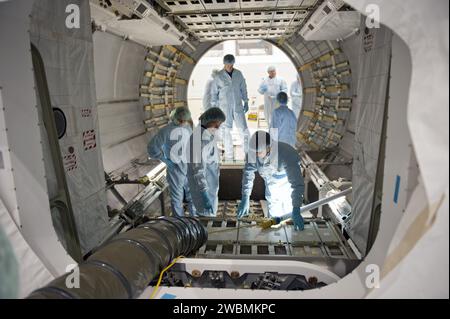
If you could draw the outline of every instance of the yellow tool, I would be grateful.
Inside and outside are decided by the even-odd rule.
[[[276,225],[276,221],[272,218],[265,218],[257,222],[258,226],[259,226],[263,229],[267,229],[274,225]]]
[[[260,227],[263,229],[267,229],[274,225],[277,225],[281,223],[281,218],[280,220],[279,216],[278,218],[267,218],[247,219],[242,219],[243,221],[252,222],[256,222],[256,224],[252,224],[244,225],[240,224],[237,228],[245,228]],[[235,228],[224,228],[226,229],[222,229],[209,232],[210,234],[213,233],[226,232],[230,231],[234,231],[237,229]],[[283,224],[285,221],[282,222]]]
[[[271,218],[264,218],[257,221],[258,226],[259,226],[263,229],[267,229],[271,227],[271,226],[284,224],[290,221],[291,220],[290,218],[283,220],[282,218],[278,217],[275,217]]]
[[[148,176],[145,175],[143,176],[138,179],[139,183],[143,184],[144,185],[148,185],[150,182]]]

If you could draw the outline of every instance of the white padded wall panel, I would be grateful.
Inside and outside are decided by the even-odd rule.
[[[97,91],[97,100],[103,162],[105,172],[115,175],[126,172],[131,180],[147,173],[149,166],[134,166],[131,162],[137,158],[141,162],[146,160],[146,149],[149,138],[144,126],[144,112],[142,104],[139,99],[139,87],[144,71],[144,59],[146,55],[146,48],[140,45],[105,32],[97,31],[93,34],[94,48],[95,76]],[[139,191],[137,185],[121,185],[117,188],[123,197],[129,200]],[[107,192],[108,205],[112,208],[118,208],[122,206],[111,193]]]
[[[101,123],[100,127],[101,143],[102,147],[107,147],[119,143],[144,132],[144,129],[142,123],[142,107],[139,102],[124,102],[126,103],[104,104],[99,104],[98,109]]]
[[[138,91],[144,64],[144,59],[146,51],[144,47],[133,42],[124,40],[117,36],[105,32],[97,31],[93,33],[94,47],[94,57],[97,92],[97,98],[99,102],[106,101],[130,99],[134,99],[138,98]]]
[[[96,32],[93,34],[94,50],[94,64],[97,99],[99,101],[108,100],[114,97],[114,85],[115,87],[114,74],[116,64],[122,41],[117,36],[102,32]]]
[[[139,102],[139,85],[142,74],[146,50],[143,46],[108,33],[98,31],[93,34],[94,46],[95,77],[97,90],[101,141],[103,152],[103,159],[106,171],[116,170],[127,162],[146,153],[145,144],[140,139],[140,148],[119,145],[123,143],[134,143],[133,138],[146,134],[143,122],[144,118],[144,112],[142,106]],[[113,159],[120,156],[120,160]],[[114,150],[118,151],[117,155]]]
[[[136,98],[139,93],[139,86],[141,79],[144,66],[144,59],[146,52],[145,47],[129,41],[122,41],[120,56],[116,70],[117,74],[115,76],[115,97],[122,99]]]

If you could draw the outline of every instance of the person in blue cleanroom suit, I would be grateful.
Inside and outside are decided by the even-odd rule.
[[[211,106],[220,108],[226,116],[226,121],[221,128],[221,135],[223,139],[225,151],[225,161],[233,160],[234,156],[231,132],[234,122],[239,131],[243,144],[244,152],[247,152],[248,140],[249,135],[247,123],[245,118],[245,114],[248,110],[248,98],[246,81],[241,71],[234,68],[235,59],[233,55],[228,54],[223,57],[224,68],[218,72],[212,85]]]
[[[295,148],[296,146],[296,141],[297,119],[293,111],[287,107],[288,97],[285,92],[280,92],[277,96],[277,101],[280,106],[273,111],[271,118],[270,128],[277,129],[278,135],[278,141],[288,144]]]
[[[296,150],[286,143],[273,141],[269,133],[262,131],[257,131],[251,138],[245,165],[243,170],[242,187],[242,195],[241,202],[238,208],[237,217],[241,218],[249,213],[249,200],[252,189],[256,170],[265,181],[265,197],[267,201],[270,217],[280,217],[291,212],[295,230],[304,230],[304,224],[303,219],[300,213],[300,208],[302,204],[304,191],[304,182],[300,167],[300,157]]]
[[[189,213],[195,216],[195,211],[192,202],[187,180],[187,165],[183,155],[183,150],[192,132],[192,124],[191,113],[187,107],[178,107],[173,110],[170,115],[170,123],[158,131],[158,132],[151,140],[148,145],[148,154],[151,158],[160,160],[166,164],[167,168],[167,179],[171,201],[172,213],[176,216],[184,216],[183,199],[187,200]]]
[[[200,117],[198,126],[194,129],[190,140],[187,154],[188,156],[188,174],[189,188],[191,192],[193,201],[198,215],[207,216],[216,216],[218,204],[219,177],[220,173],[219,168],[219,152],[217,146],[217,131],[226,120],[224,112],[219,108],[213,107],[204,112]]]
[[[301,75],[297,74],[297,80],[292,83],[290,88],[291,102],[291,106],[297,119],[299,118],[299,116],[302,106],[302,88],[300,76]]]
[[[285,80],[277,76],[275,66],[269,66],[267,70],[268,76],[263,79],[258,89],[259,93],[264,95],[264,115],[267,123],[270,123],[270,117],[272,113],[276,106],[276,97],[279,92],[287,92],[288,90]]]
[[[205,111],[213,106],[211,105],[212,95],[212,88],[214,81],[215,78],[220,70],[216,69],[213,69],[211,75],[211,76],[207,81],[206,85],[205,86],[203,98],[202,103],[203,111]]]

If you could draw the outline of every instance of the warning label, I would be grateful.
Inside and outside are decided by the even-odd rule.
[[[83,144],[84,150],[87,150],[92,149],[96,147],[96,143],[95,132],[94,130],[90,130],[83,132]]]
[[[91,115],[91,109],[87,108],[83,108],[82,110],[81,108],[81,116],[84,117],[90,117]]]
[[[374,31],[366,27],[364,31],[363,42],[363,47],[365,52],[368,52],[372,50],[375,42],[375,38]]]
[[[68,148],[68,152],[65,156],[64,154],[63,161],[64,167],[66,171],[71,171],[77,168],[77,158],[74,149],[74,147],[70,146]]]

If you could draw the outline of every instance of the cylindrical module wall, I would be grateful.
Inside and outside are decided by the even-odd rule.
[[[306,150],[327,150],[339,148],[339,144],[345,133],[352,108],[351,74],[349,62],[339,43],[335,41],[305,41],[299,36],[294,36],[283,41],[269,41],[281,49],[290,57],[302,80],[303,94],[303,102],[302,111],[299,121],[297,137],[302,148]],[[196,62],[212,47],[220,42],[194,42],[195,51],[188,46],[176,47],[177,52],[170,48],[160,47],[152,49],[159,54],[149,53],[153,58],[147,66],[151,73],[146,69],[142,80],[141,95],[143,99],[143,106],[147,111],[154,110],[154,114],[150,113],[147,121],[149,131],[167,124],[169,111],[174,107],[187,104],[187,83],[195,67]],[[173,84],[173,89],[164,84],[167,79],[161,76],[161,72],[166,72],[171,64],[174,68],[173,78],[179,79]],[[148,83],[158,86],[161,93],[159,99],[160,103],[151,104],[151,97],[157,98],[149,92],[156,89],[150,87]],[[165,96],[172,96],[172,100],[167,103],[163,102]],[[179,63],[173,63],[176,54],[180,55]],[[160,60],[155,60],[158,56]]]

